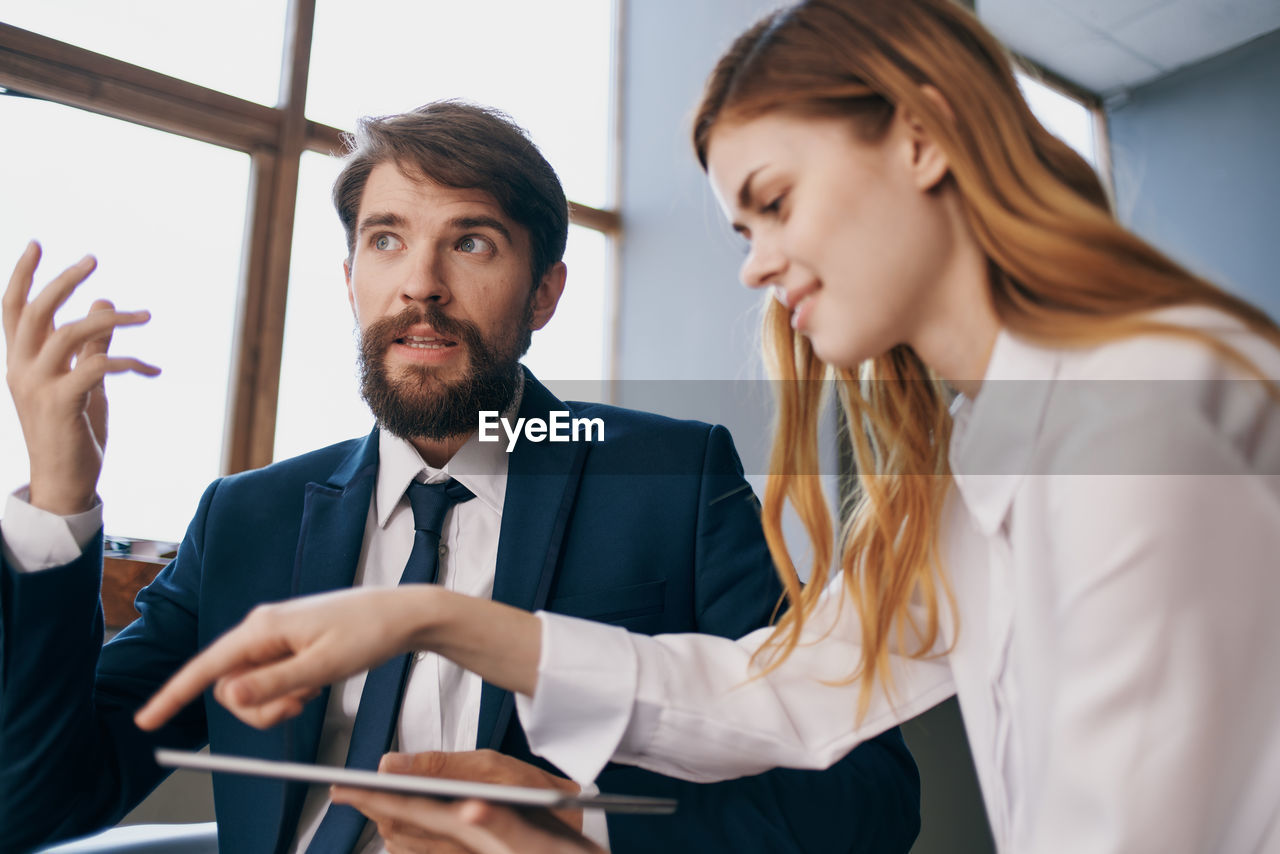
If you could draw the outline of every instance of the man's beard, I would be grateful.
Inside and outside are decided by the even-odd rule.
[[[360,332],[359,360],[362,395],[381,427],[403,439],[424,438],[436,442],[475,431],[480,410],[504,412],[512,402],[520,383],[519,358],[527,351],[531,338],[532,298],[518,327],[486,343],[475,324],[446,316],[436,303],[409,307],[396,316],[378,320]],[[405,336],[415,324],[428,324],[436,333],[466,347],[469,363],[462,377],[449,383],[441,379],[436,368],[423,365],[401,365],[395,378],[389,375],[385,356],[392,343]]]

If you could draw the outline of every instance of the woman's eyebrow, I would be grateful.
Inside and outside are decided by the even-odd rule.
[[[763,170],[764,166],[760,166],[755,169],[746,176],[738,192],[737,197],[739,208],[748,209],[752,207],[752,201],[754,197],[753,181],[757,174]]]

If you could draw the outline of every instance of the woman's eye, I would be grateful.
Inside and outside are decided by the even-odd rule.
[[[775,214],[779,212],[786,196],[785,192],[774,198],[774,200],[765,205],[760,209],[760,213],[765,214]]]
[[[390,251],[402,248],[403,244],[396,237],[387,234],[377,235],[374,241],[374,248],[380,251]]]
[[[459,250],[468,253],[482,253],[491,251],[493,247],[492,243],[488,240],[482,237],[474,236],[468,236],[459,241],[458,246]]]

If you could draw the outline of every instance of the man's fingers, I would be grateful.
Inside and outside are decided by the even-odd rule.
[[[132,326],[146,323],[150,316],[147,311],[124,312],[101,310],[89,313],[86,317],[63,325],[50,335],[39,349],[35,357],[35,368],[47,376],[66,370],[73,354],[84,358],[105,354],[114,329],[123,326]]]
[[[347,804],[358,810],[374,821],[383,823],[394,822],[403,822],[411,824],[420,830],[426,831],[430,829],[430,824],[416,820],[447,816],[452,819],[448,805],[428,797],[403,795],[395,793],[336,785],[331,787],[331,798],[334,803]]]
[[[108,420],[108,407],[105,391],[105,384],[101,381],[90,390],[85,410],[95,439],[99,447],[105,451]],[[108,353],[113,336],[114,328],[86,342],[76,355],[76,364],[96,356],[104,356]],[[109,300],[98,299],[91,305],[90,314],[97,312],[112,312],[116,309]]]
[[[112,325],[106,332],[86,341],[77,354],[77,358],[108,352],[116,325]],[[115,306],[111,301],[104,299],[96,299],[90,309],[89,316],[107,312],[115,312]],[[140,312],[130,314],[142,314]]]
[[[3,299],[3,325],[6,339],[12,347],[17,326],[27,302],[28,296],[33,283],[34,275],[42,253],[40,245],[34,240],[29,243],[12,271]]]
[[[82,260],[73,265],[58,276],[22,309],[12,343],[22,353],[29,355],[39,351],[41,339],[52,329],[54,314],[96,267],[96,259],[86,255]]]
[[[474,854],[512,854],[513,849],[503,844],[486,832],[459,819],[454,805],[444,804],[428,798],[334,786],[331,790],[332,802],[349,804],[379,824],[412,827],[417,831],[444,837],[453,841]]]
[[[533,852],[581,852],[585,854],[602,854],[599,848],[582,836],[578,829],[570,828],[552,812],[542,808],[511,808],[476,799],[469,799],[454,806],[459,820],[484,829],[495,837],[513,844],[519,844],[522,854]]]
[[[425,751],[411,754],[395,753],[385,754],[380,762],[379,771],[452,779],[520,785],[539,785],[545,775],[541,770],[521,761],[492,750],[473,750],[469,751]]]
[[[426,751],[411,754],[399,753],[387,753],[381,758],[378,771],[386,773],[396,773],[435,777],[451,777],[450,771],[461,772],[452,760],[456,754],[444,751]],[[456,780],[466,778],[463,772]]]
[[[106,375],[130,372],[150,377],[158,376],[161,372],[160,368],[132,357],[114,357],[103,354],[96,354],[78,361],[71,373],[70,390],[76,394],[85,394],[99,384]]]

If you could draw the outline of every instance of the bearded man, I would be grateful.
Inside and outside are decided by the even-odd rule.
[[[333,197],[348,240],[344,280],[360,335],[361,388],[377,422],[369,435],[216,481],[206,490],[175,559],[138,598],[141,617],[104,647],[97,601],[102,552],[101,507],[95,495],[104,430],[103,373],[152,370],[142,362],[105,356],[111,330],[141,319],[98,303],[88,317],[53,330],[52,312],[92,268],[75,267],[28,302],[39,248],[23,254],[4,300],[10,383],[31,456],[31,485],[12,495],[0,526],[4,546],[0,603],[0,848],[9,852],[115,823],[164,777],[152,754],[163,747],[400,771],[579,791],[529,751],[508,694],[432,655],[411,656],[295,701],[302,713],[284,725],[258,732],[235,719],[209,694],[155,734],[136,730],[131,715],[179,666],[260,603],[357,585],[433,582],[528,609],[546,609],[648,632],[709,632],[735,638],[767,622],[779,592],[751,491],[725,429],[606,406],[559,401],[519,363],[533,333],[548,323],[564,290],[568,208],[557,176],[522,130],[494,110],[444,101],[401,115],[362,121]],[[681,809],[672,817],[557,814],[615,851],[906,851],[918,828],[918,777],[896,730],[862,747],[828,772],[781,771],[712,785],[694,785],[630,768],[606,768],[597,785],[606,791],[676,797]],[[377,852],[385,850],[375,821],[330,800],[327,788],[220,774],[213,779],[220,849],[225,852]],[[560,414],[602,422],[604,434],[578,441],[481,442],[476,425],[484,412],[546,422]],[[448,850],[444,842],[423,839],[423,850]],[[856,820],[823,821],[837,811]]]

